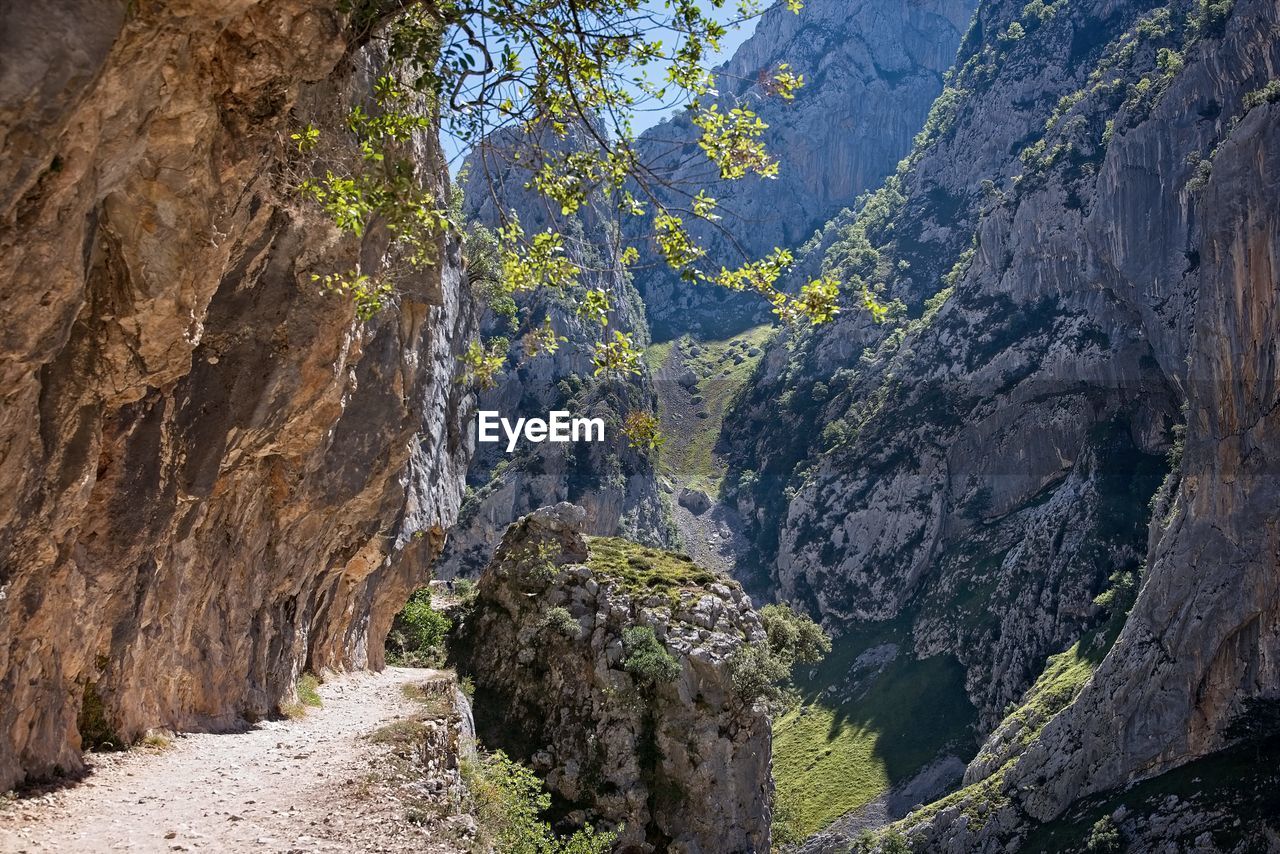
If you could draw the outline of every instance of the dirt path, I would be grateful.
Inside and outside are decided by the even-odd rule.
[[[446,852],[456,848],[432,841],[441,837],[408,820],[398,792],[405,782],[396,778],[389,750],[362,737],[382,726],[414,714],[414,701],[406,696],[402,687],[440,675],[436,671],[389,668],[381,674],[358,674],[337,678],[319,687],[324,706],[297,720],[265,722],[243,733],[183,735],[163,750],[141,748],[127,753],[93,755],[92,772],[81,784],[35,797],[0,803],[0,852],[194,851],[313,852],[382,851]]]

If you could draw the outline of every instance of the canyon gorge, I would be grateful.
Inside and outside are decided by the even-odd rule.
[[[0,791],[37,792],[98,772],[93,750],[281,724],[322,679],[335,692],[398,659],[361,723],[401,777],[369,784],[400,799],[378,836],[327,839],[340,850],[504,850],[480,792],[502,773],[537,790],[548,833],[623,852],[1280,851],[1280,471],[1280,9],[1273,0],[827,0],[768,7],[720,66],[710,102],[758,116],[778,174],[729,180],[698,157],[705,135],[692,108],[638,131],[636,156],[662,178],[645,204],[678,206],[694,186],[715,197],[717,215],[689,226],[716,266],[783,248],[794,254],[777,287],[794,296],[814,279],[838,282],[838,313],[824,323],[780,323],[759,293],[686,280],[643,219],[618,216],[618,195],[591,186],[578,209],[546,202],[534,163],[510,157],[523,145],[564,153],[595,144],[590,121],[561,135],[501,128],[448,159],[449,98],[386,81],[411,78],[393,35],[409,9],[438,13],[445,5],[304,0],[54,0],[38,13],[11,5],[0,11]],[[334,215],[334,170],[383,167],[432,219],[406,252],[403,227],[381,209],[353,228]],[[513,273],[498,237],[514,212],[526,233],[559,233],[582,281],[507,295],[494,283]],[[518,419],[563,410],[606,422],[605,442],[476,444],[477,410]],[[374,152],[359,131],[395,105],[420,119]],[[441,627],[427,661],[403,658],[414,603]],[[627,373],[600,370],[597,345],[624,334],[640,354]],[[796,638],[820,626],[830,649],[798,655]],[[589,292],[604,295],[603,325],[581,308]],[[804,78],[785,98],[773,82],[782,69]],[[476,354],[488,346],[496,369],[478,380]],[[635,440],[637,422],[661,429],[651,443]]]

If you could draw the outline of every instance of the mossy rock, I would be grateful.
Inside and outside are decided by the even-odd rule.
[[[715,582],[732,583],[715,573],[700,567],[689,555],[648,547],[622,538],[610,537],[589,537],[587,566],[599,576],[617,581],[625,588],[634,592],[675,591],[688,588],[702,588]]]

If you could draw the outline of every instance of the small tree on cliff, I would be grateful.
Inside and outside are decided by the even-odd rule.
[[[717,201],[703,189],[674,182],[672,168],[645,161],[637,150],[633,121],[636,111],[685,108],[698,132],[699,154],[721,180],[776,176],[779,164],[762,143],[766,125],[746,102],[725,103],[709,65],[726,33],[761,14],[760,0],[739,0],[731,12],[723,0],[672,0],[656,7],[633,0],[341,0],[359,37],[383,41],[392,66],[376,83],[372,106],[352,108],[345,124],[353,157],[317,156],[337,151],[311,123],[292,135],[300,154],[315,158],[299,188],[341,228],[360,237],[375,230],[387,237],[388,249],[376,270],[354,269],[312,277],[323,286],[352,297],[362,318],[373,315],[395,295],[395,270],[434,264],[442,232],[462,229],[460,204],[444,204],[414,159],[413,137],[440,127],[471,147],[508,128],[519,141],[507,154],[530,178],[527,186],[545,198],[550,215],[572,216],[591,200],[604,200],[612,216],[644,219],[659,256],[685,280],[760,294],[783,321],[822,323],[837,312],[837,281],[817,279],[790,295],[776,286],[794,259],[785,248],[731,266],[710,258],[686,225],[695,220],[720,229]],[[498,298],[545,287],[566,293],[602,329],[593,356],[598,372],[623,375],[640,370],[631,336],[608,330],[609,298],[605,291],[578,287],[583,268],[555,227],[530,232],[494,195],[501,223],[497,233]],[[783,65],[769,71],[760,95],[790,100],[804,81]],[[638,261],[637,247],[620,245],[622,230],[613,229],[613,256],[625,266]],[[468,354],[480,372],[492,363],[491,347]],[[785,0],[792,12],[800,12],[800,0]]]
[[[822,660],[831,650],[831,638],[807,615],[798,613],[785,603],[764,606],[759,612],[766,637],[765,645],[745,645],[737,649],[729,660],[730,677],[735,690],[744,702],[751,703],[762,699],[776,706],[789,699],[786,687],[797,664],[814,664]]]
[[[671,655],[657,638],[653,628],[649,626],[632,626],[623,630],[623,641],[624,655],[621,662],[624,670],[631,674],[640,684],[649,687],[673,681],[680,676],[681,668],[679,662]]]

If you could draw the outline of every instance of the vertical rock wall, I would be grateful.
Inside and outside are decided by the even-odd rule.
[[[1147,580],[1115,648],[1072,707],[1052,723],[1015,771],[1016,783],[1036,783],[1024,806],[1037,818],[1054,818],[1073,798],[1159,772],[1223,746],[1223,732],[1249,698],[1276,698],[1280,687],[1280,371],[1280,104],[1253,109],[1218,150],[1201,205],[1201,290],[1195,306],[1188,370],[1188,424],[1180,487],[1167,522],[1157,524]]]
[[[358,253],[377,259],[380,246],[357,244],[298,206],[287,190],[291,129],[308,121],[337,132],[346,104],[367,92],[373,59],[354,48],[334,5],[313,0],[176,0],[168,3],[55,0],[38,10],[12,5],[0,13],[0,578],[0,789],[80,766],[82,704],[99,707],[116,739],[132,740],[151,727],[214,727],[273,712],[303,669],[381,666],[381,642],[394,612],[439,547],[459,501],[468,450],[460,428],[470,407],[454,363],[474,323],[456,244],[442,240],[439,266],[401,285],[397,307],[362,325],[345,299],[318,292],[309,274],[347,268]],[[421,173],[443,193],[447,179],[433,139],[419,141]]]

